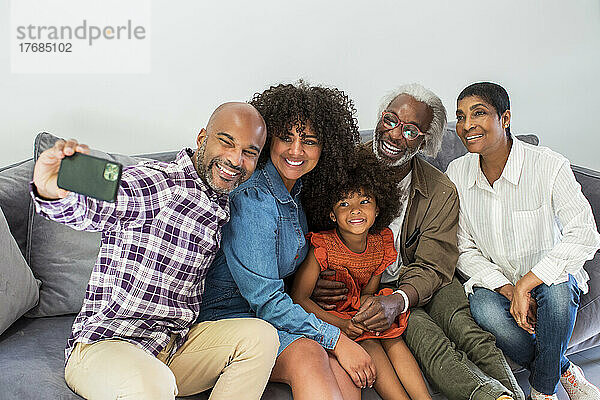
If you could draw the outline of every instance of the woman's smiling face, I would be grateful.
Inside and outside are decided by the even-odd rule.
[[[497,111],[494,107],[478,96],[469,96],[458,101],[456,114],[457,120],[456,130],[459,137],[469,152],[485,155],[490,153],[505,145],[507,139],[505,129],[510,123],[510,112],[508,109],[500,118]]]
[[[304,175],[312,170],[317,164],[321,155],[322,145],[318,140],[317,136],[311,128],[311,124],[307,121],[304,129],[300,134],[297,130],[298,126],[293,126],[286,136],[280,137],[274,136],[271,143],[270,156],[273,163],[288,190],[290,192],[296,181]]]

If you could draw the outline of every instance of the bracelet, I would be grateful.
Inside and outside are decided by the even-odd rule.
[[[404,301],[404,307],[400,314],[402,314],[408,311],[409,305],[409,301],[408,297],[404,291],[400,289],[398,289],[391,294],[400,294],[402,297]]]

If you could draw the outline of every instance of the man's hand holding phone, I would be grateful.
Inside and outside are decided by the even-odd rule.
[[[57,184],[58,174],[62,160],[67,156],[71,156],[77,152],[85,154],[89,154],[89,147],[84,144],[79,144],[74,138],[67,141],[58,140],[53,147],[41,153],[34,167],[33,181],[36,187],[39,196],[45,199],[51,200],[63,198],[67,196],[69,192],[63,189],[59,188]]]

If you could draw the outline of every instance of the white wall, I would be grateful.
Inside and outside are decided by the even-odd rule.
[[[379,99],[387,90],[406,82],[420,82],[439,94],[453,117],[456,96],[463,87],[477,80],[499,81],[510,93],[513,117],[512,132],[535,132],[543,144],[563,153],[575,164],[600,170],[600,110],[600,1],[592,0],[556,1],[332,1],[180,1],[152,0],[152,59],[150,75],[22,75],[10,73],[8,30],[9,0],[0,1],[0,135],[0,167],[31,156],[34,134],[43,129],[68,138],[73,137],[103,150],[133,153],[173,150],[194,144],[196,132],[203,126],[215,105],[228,100],[246,100],[272,83],[293,81],[302,76],[311,82],[336,86],[346,91],[355,102],[361,129],[372,128]]]

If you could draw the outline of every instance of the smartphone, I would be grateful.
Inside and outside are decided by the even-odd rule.
[[[66,157],[62,160],[58,174],[58,179],[57,183],[59,188],[78,193],[97,199],[110,202],[115,202],[120,183],[122,171],[122,165],[116,162],[77,152],[75,154]]]

